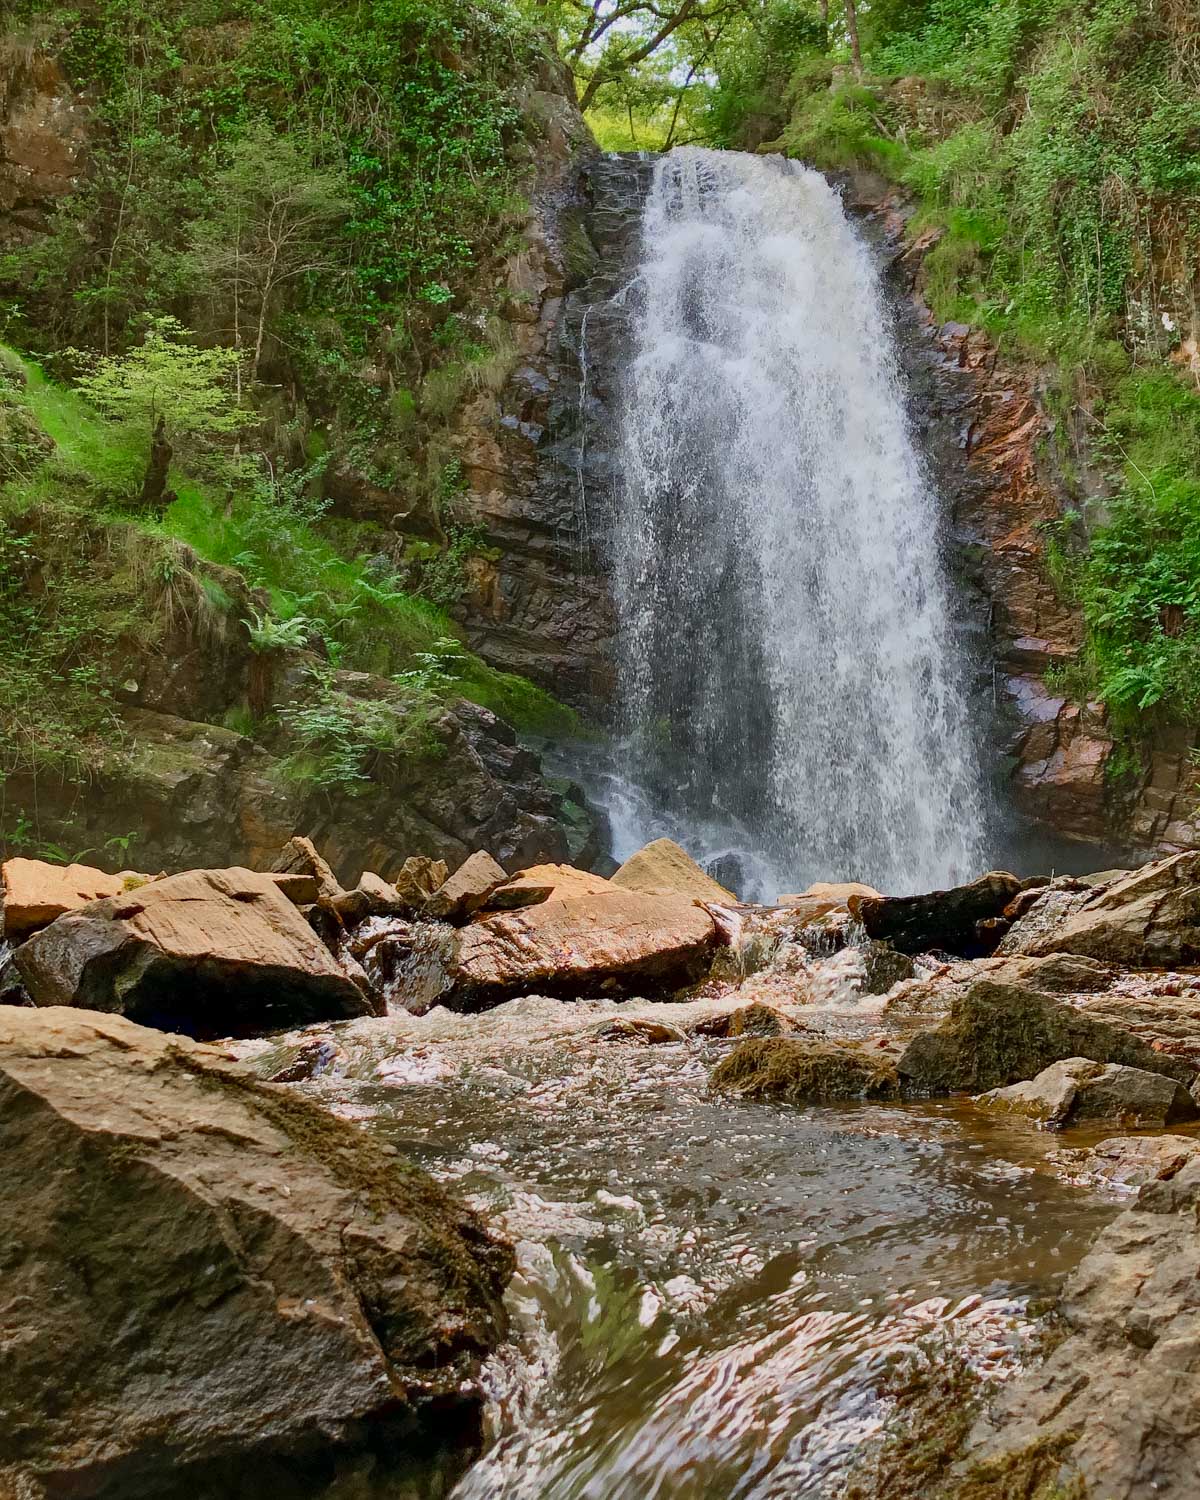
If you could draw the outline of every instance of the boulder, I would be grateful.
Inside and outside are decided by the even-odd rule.
[[[1152,1182],[1169,1180],[1200,1154],[1200,1139],[1169,1134],[1156,1136],[1124,1136],[1112,1137],[1099,1143],[1087,1153],[1087,1170],[1090,1177],[1116,1186],[1138,1188]]]
[[[738,897],[711,878],[680,846],[669,839],[661,838],[651,842],[624,862],[611,877],[611,884],[626,890],[652,895],[669,895],[723,904],[737,904]]]
[[[421,908],[438,889],[443,886],[450,874],[445,860],[433,860],[426,856],[411,856],[405,860],[396,878],[395,885],[398,896],[407,907],[413,909]]]
[[[777,897],[777,905],[789,907],[799,923],[804,924],[816,922],[833,912],[850,910],[851,902],[864,898],[880,897],[880,893],[869,885],[853,882],[843,883],[815,883],[799,894],[782,894]]]
[[[898,952],[888,944],[877,941],[870,941],[859,950],[863,966],[862,993],[869,995],[883,995],[888,993],[894,985],[915,977],[915,965],[908,955]]]
[[[5,1227],[0,1306],[0,1401],[4,1430],[0,1493],[91,1500],[208,1500],[234,1494],[311,1495],[340,1478],[358,1495],[373,1462],[404,1477],[422,1466],[421,1449],[479,1442],[479,1363],[506,1333],[501,1294],[514,1266],[511,1251],[422,1171],[288,1089],[261,1083],[213,1048],[140,1027],[120,1017],[54,1008],[0,1012],[0,1124],[6,1145],[0,1211]]]
[[[964,1091],[976,1094],[1032,1078],[1060,1059],[1081,1057],[1101,1062],[1116,1062],[1153,1072],[1189,1085],[1199,1071],[1191,1062],[1160,1053],[1115,1026],[1085,1017],[1072,1007],[1031,990],[981,979],[953,998],[947,1020],[936,1030],[917,1034],[907,1046],[897,1066],[902,1081],[909,1091],[928,1096]]]
[[[64,915],[16,949],[15,963],[35,1005],[72,1005],[117,1012],[164,1029],[211,1036],[237,1034],[371,1012],[372,1004],[343,972],[305,920],[269,876],[237,869],[184,872]]]
[[[1200,1346],[1200,1237],[1195,1228],[1200,1198],[1200,1156],[1193,1156],[1177,1173],[1142,1188],[1137,1203],[1104,1228],[1065,1285],[1059,1308],[1064,1336],[1056,1337],[1047,1356],[999,1386],[970,1432],[958,1472],[971,1475],[960,1494],[974,1497],[1077,1495],[1103,1500],[1145,1500],[1196,1495],[1200,1464],[1200,1399],[1195,1352]],[[1044,1486],[1022,1481],[1040,1457]]]
[[[272,873],[306,876],[315,881],[317,889],[317,899],[332,901],[341,893],[342,888],[329,865],[316,849],[311,839],[303,836],[293,836],[283,848],[272,867]]]
[[[1116,977],[1114,971],[1092,959],[1066,954],[1055,954],[1044,957],[1014,956],[991,970],[990,977],[998,982],[1018,984],[1048,993],[1079,994],[1106,990]]]
[[[872,896],[853,899],[851,908],[869,937],[885,941],[908,955],[937,949],[965,956],[975,956],[992,951],[1002,934],[993,927],[981,934],[979,924],[1002,917],[1003,911],[1020,890],[1021,881],[1005,872],[990,872],[970,884],[943,891],[904,897]]]
[[[62,915],[98,899],[118,895],[126,889],[126,880],[140,882],[144,877],[113,875],[82,864],[55,865],[39,860],[17,857],[4,861],[0,874],[4,889],[4,937],[16,944]]]
[[[408,909],[408,905],[400,896],[396,888],[372,872],[364,872],[353,890],[340,892],[332,901],[333,908],[346,924],[358,923],[368,916],[395,916]]]
[[[1177,1081],[1146,1070],[1115,1063],[1101,1063],[1077,1056],[1056,1062],[1030,1080],[983,1093],[974,1100],[980,1108],[1021,1115],[1049,1126],[1075,1125],[1093,1121],[1114,1121],[1128,1126],[1161,1127],[1194,1119],[1200,1113],[1186,1088]]]
[[[798,1029],[793,1022],[781,1012],[761,1002],[757,1002],[732,1011],[728,1016],[728,1025],[722,1034],[731,1038],[754,1037],[774,1037],[790,1035]]]
[[[448,970],[455,989],[448,1003],[465,1008],[481,1007],[532,990],[564,996],[648,985],[670,988],[695,980],[706,971],[720,939],[713,919],[703,908],[681,897],[648,896],[612,889],[604,893],[558,900],[490,917],[470,925],[462,932],[458,953]]]
[[[485,851],[477,851],[468,858],[424,904],[424,914],[429,917],[457,922],[464,921],[482,906],[494,890],[508,880],[507,872]]]
[[[742,1042],[711,1071],[710,1084],[715,1090],[733,1093],[743,1097],[800,1104],[816,1100],[860,1098],[892,1098],[898,1093],[897,1075],[890,1059],[847,1043],[796,1037],[758,1037]]]
[[[1091,890],[1060,912],[1059,919],[1046,924],[1042,907],[1038,904],[1012,933],[1015,951],[1038,956],[1065,952],[1116,965],[1169,967],[1200,960],[1200,851],[1193,850],[1150,864],[1106,886]]]
[[[549,899],[559,900],[607,892],[613,889],[611,882],[597,875],[563,864],[543,864],[521,871],[494,890],[487,899],[485,910],[508,910],[536,904]]]

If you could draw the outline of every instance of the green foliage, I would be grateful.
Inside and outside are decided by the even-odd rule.
[[[437,671],[426,666],[399,683],[402,691],[395,700],[361,699],[340,690],[334,671],[320,668],[310,673],[310,695],[307,701],[295,703],[281,711],[280,718],[299,748],[283,761],[283,774],[290,779],[309,783],[323,790],[354,794],[363,790],[385,761],[426,760],[440,755],[445,749],[432,726],[445,692]]]
[[[0,709],[6,727],[0,755],[0,785],[5,776],[23,772],[76,775],[95,770],[120,751],[122,732],[114,707],[111,660],[120,637],[139,617],[137,594],[129,579],[105,575],[96,568],[85,529],[68,515],[37,511],[18,519],[0,518]]]
[[[254,421],[253,415],[238,406],[232,378],[240,357],[236,350],[224,347],[200,348],[183,340],[183,329],[178,320],[167,316],[152,318],[143,340],[121,356],[90,357],[75,349],[67,353],[90,368],[75,381],[76,389],[93,407],[112,420],[138,427],[150,435],[161,418],[173,439],[210,439],[239,433]]]

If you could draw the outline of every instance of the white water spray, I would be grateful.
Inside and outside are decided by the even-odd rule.
[[[639,776],[680,825],[723,823],[750,832],[782,889],[813,879],[864,879],[892,892],[926,889],[976,874],[982,868],[983,800],[950,622],[937,504],[910,437],[876,266],[847,220],[838,196],[818,173],[782,160],[684,147],[659,161],[644,218],[634,352],[623,408],[623,491],[616,529],[616,592],[620,621],[620,699]]]

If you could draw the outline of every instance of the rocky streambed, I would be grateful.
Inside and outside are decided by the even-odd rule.
[[[610,881],[559,865],[509,874],[480,852],[452,875],[424,860],[344,890],[307,840],[292,840],[272,872],[208,871],[153,878],[9,861],[0,1039],[5,1275],[0,1285],[0,1495],[47,1496],[637,1497],[1189,1496],[1197,1483],[1197,1203],[1200,1199],[1200,856],[1181,855],[1135,871],[1030,883],[994,873],[956,891],[892,899],[860,886],[818,886],[769,907],[743,905],[663,840],[631,859]]]

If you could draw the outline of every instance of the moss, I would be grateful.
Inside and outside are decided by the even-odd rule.
[[[1070,1429],[1065,1432],[1045,1437],[1017,1452],[972,1467],[964,1479],[947,1494],[946,1500],[1087,1500],[1088,1488],[1082,1476],[1063,1473],[1068,1451],[1079,1438],[1078,1429]]]
[[[908,1355],[892,1361],[881,1383],[879,1395],[892,1404],[892,1414],[881,1437],[857,1467],[845,1491],[844,1500],[935,1500],[944,1494],[943,1483],[959,1455],[982,1403],[983,1388],[979,1377],[958,1351],[939,1349],[934,1354]]]
[[[898,1092],[897,1076],[890,1061],[838,1043],[781,1037],[762,1037],[743,1042],[714,1069],[709,1080],[713,1088],[756,1099],[769,1099],[798,1104],[817,1099],[888,1098]]]

